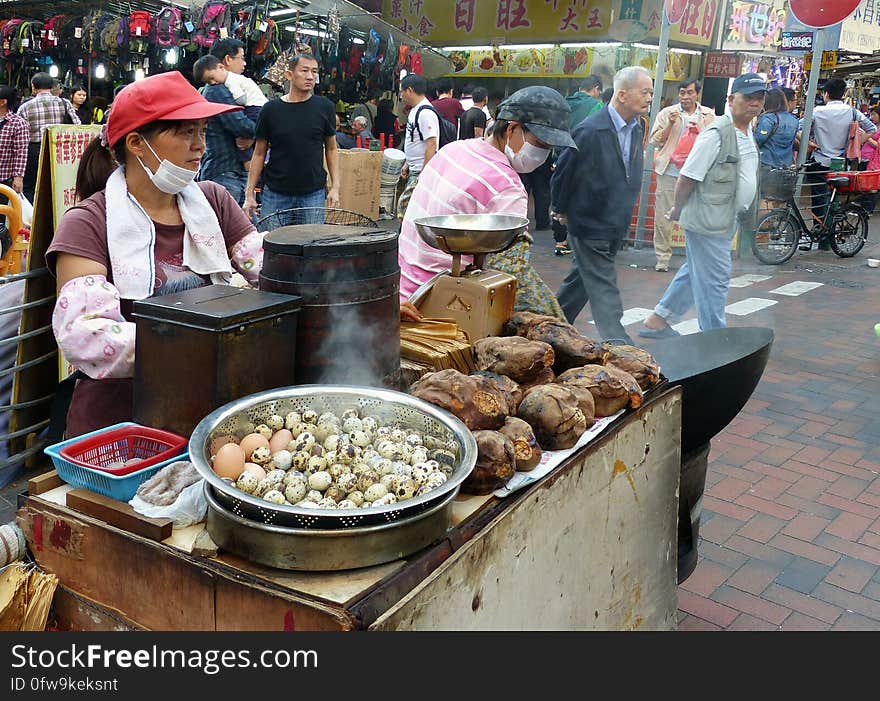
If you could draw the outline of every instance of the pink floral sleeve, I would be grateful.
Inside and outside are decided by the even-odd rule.
[[[92,275],[72,279],[60,289],[53,315],[52,325],[57,342],[67,361],[93,379],[122,378],[132,377],[134,372],[136,325],[125,320],[120,310],[120,297],[116,288],[101,275]]]
[[[259,275],[263,262],[263,238],[266,232],[253,232],[246,235],[233,246],[231,259],[234,266],[250,284],[256,284],[259,280]]]

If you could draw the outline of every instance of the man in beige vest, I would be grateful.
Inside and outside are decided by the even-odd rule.
[[[674,224],[663,216],[672,207],[674,190],[681,168],[693,142],[689,130],[700,132],[708,126],[716,117],[714,110],[699,104],[701,85],[697,79],[690,79],[679,83],[679,104],[669,106],[659,112],[653,129],[650,135],[650,140],[658,151],[655,157],[654,167],[657,178],[654,226],[654,246],[656,261],[655,269],[660,272],[668,272],[671,255],[671,236]]]
[[[683,167],[675,190],[673,204],[665,217],[670,221],[680,221],[686,235],[686,261],[677,272],[662,298],[637,335],[646,338],[662,338],[680,335],[670,325],[695,305],[701,332],[726,327],[725,312],[731,269],[731,243],[739,220],[742,230],[753,232],[759,201],[759,156],[750,125],[763,108],[766,91],[766,81],[758,74],[746,73],[734,80],[726,114],[716,120],[699,135]]]

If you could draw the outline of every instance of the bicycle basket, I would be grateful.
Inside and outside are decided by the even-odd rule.
[[[796,167],[785,167],[781,168],[771,168],[762,172],[761,192],[764,199],[783,201],[792,198],[795,194],[798,173]]]
[[[372,228],[379,228],[378,223],[370,218],[355,212],[347,210],[321,207],[300,207],[277,211],[260,219],[257,224],[257,230],[264,232],[269,232],[285,226],[307,224],[327,224],[349,226],[360,226]]]

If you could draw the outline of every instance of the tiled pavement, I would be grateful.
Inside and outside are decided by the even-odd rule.
[[[778,267],[761,266],[750,255],[733,265],[736,278],[751,274],[771,278],[731,289],[730,303],[748,299],[771,299],[778,303],[745,316],[727,316],[730,326],[770,326],[777,332],[769,364],[751,400],[733,423],[713,440],[702,513],[699,563],[693,574],[679,586],[679,630],[773,630],[880,629],[880,340],[874,336],[873,325],[880,320],[880,270],[865,267],[866,257],[880,257],[880,244],[874,243],[852,260],[842,260],[830,253],[798,253],[789,263]],[[651,248],[621,252],[618,271],[625,309],[651,309],[673,274],[655,273]],[[533,249],[533,264],[555,290],[571,265],[571,257],[554,257],[550,232],[541,232]],[[13,519],[15,495],[24,487],[22,478],[0,492],[0,524]],[[798,297],[769,292],[794,281],[823,283]],[[592,332],[588,308],[577,324],[584,333]],[[879,224],[870,238],[880,240]],[[674,257],[675,268],[683,259]],[[638,323],[629,327],[632,336]]]
[[[734,277],[754,274],[771,278],[731,290],[729,304],[746,299],[772,300],[778,303],[742,317],[728,314],[729,326],[769,326],[775,330],[775,342],[762,380],[742,413],[713,441],[702,511],[698,567],[679,587],[679,630],[880,630],[880,342],[872,328],[880,319],[880,270],[866,267],[866,257],[880,257],[880,244],[870,244],[856,257],[845,261],[832,253],[800,252],[784,266],[762,266],[749,255],[734,262]],[[619,256],[619,281],[625,309],[653,308],[674,273],[655,273],[651,248],[625,251]],[[554,290],[571,265],[570,257],[554,257],[549,234],[538,234],[532,262]],[[781,295],[777,288],[795,281],[823,284],[798,296]],[[592,332],[587,309],[576,325],[586,334]],[[871,240],[880,240],[880,223],[873,230]],[[627,326],[634,339],[640,323]],[[673,257],[673,268],[684,259]]]

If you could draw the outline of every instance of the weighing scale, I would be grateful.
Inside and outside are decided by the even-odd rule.
[[[425,243],[452,256],[452,269],[437,274],[413,293],[410,300],[426,318],[453,318],[472,342],[484,337],[501,335],[502,325],[513,315],[517,281],[513,275],[485,268],[486,255],[505,251],[515,244],[528,228],[529,220],[523,217],[495,214],[462,214],[419,218],[414,221],[417,231]],[[463,268],[461,255],[473,255],[473,263]]]

